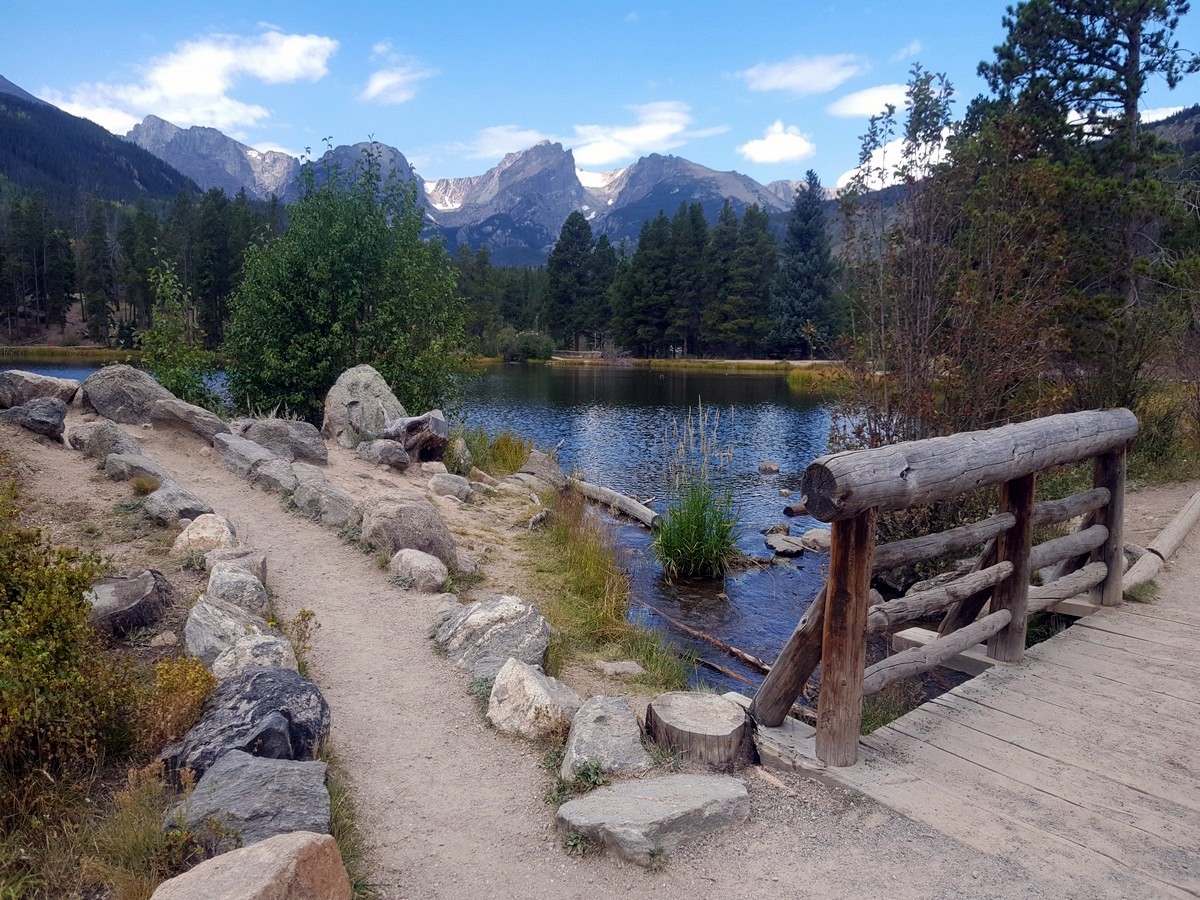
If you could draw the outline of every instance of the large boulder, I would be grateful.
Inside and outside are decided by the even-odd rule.
[[[172,554],[183,554],[194,552],[206,553],[212,550],[234,548],[237,544],[235,531],[229,520],[210,512],[197,516],[175,539],[172,546]]]
[[[66,404],[56,397],[42,397],[31,400],[24,404],[0,411],[0,421],[16,425],[39,434],[58,440],[62,438],[67,410]]]
[[[67,404],[71,403],[80,385],[78,380],[58,378],[20,370],[7,370],[0,373],[0,409],[6,409],[24,404],[32,400],[46,397],[58,399]]]
[[[385,499],[373,503],[364,510],[362,533],[363,540],[391,555],[402,549],[415,549],[437,557],[452,571],[457,564],[457,551],[453,538],[440,513],[429,501],[422,499]]]
[[[215,693],[205,704],[200,721],[179,741],[165,748],[161,757],[173,773],[188,767],[200,778],[222,756],[230,750],[241,750],[256,756],[278,759],[308,760],[317,756],[327,740],[330,727],[330,710],[320,691],[311,681],[288,669],[273,667],[257,667],[219,683]]]
[[[221,455],[223,464],[227,470],[241,477],[250,478],[257,466],[268,461],[282,459],[278,455],[269,449],[249,439],[232,434],[219,434],[214,437],[213,446]]]
[[[119,364],[104,367],[87,378],[81,386],[82,404],[83,411],[93,411],[116,422],[128,424],[142,424],[151,422],[155,403],[161,400],[175,400],[174,396],[147,373],[127,365]]]
[[[297,510],[312,519],[328,527],[341,529],[358,525],[362,520],[362,516],[352,496],[346,492],[324,481],[311,481],[298,484],[291,498]]]
[[[410,462],[410,457],[402,444],[396,441],[383,439],[376,439],[361,442],[355,449],[356,455],[360,458],[376,464],[383,465],[402,471],[406,469]]]
[[[165,481],[169,480],[169,476],[165,469],[141,454],[113,453],[104,458],[104,472],[111,479],[121,481],[138,478],[155,481],[161,485]]]
[[[363,364],[343,372],[326,395],[321,433],[326,437],[337,440],[341,446],[352,449],[363,441],[380,437],[392,420],[405,417],[407,413],[382,376],[373,367]]]
[[[268,460],[257,464],[254,468],[250,478],[252,484],[272,492],[286,495],[294,492],[299,485],[299,481],[293,469],[293,464],[281,458]]]
[[[172,600],[173,592],[170,584],[160,571],[146,570],[133,575],[106,577],[94,583],[85,597],[91,605],[88,615],[89,622],[98,630],[114,635],[125,634],[137,628],[145,627],[155,622]]]
[[[416,417],[406,417],[390,422],[381,437],[401,443],[411,458],[422,460],[440,460],[449,442],[449,426],[442,412],[436,409]]]
[[[473,678],[493,678],[511,657],[534,666],[544,665],[551,627],[534,606],[514,596],[502,595],[452,610],[435,628],[434,641],[457,665],[471,672]]]
[[[261,616],[266,611],[269,601],[267,590],[257,577],[229,563],[218,563],[211,572],[206,590],[207,597],[233,604]]]
[[[532,450],[526,461],[517,472],[537,479],[547,484],[555,490],[560,491],[565,490],[568,483],[565,475],[554,457],[536,450]]]
[[[142,455],[140,445],[117,424],[107,419],[72,425],[67,435],[67,440],[71,447],[82,452],[88,456],[104,460],[111,454],[134,455]]]
[[[582,700],[573,690],[562,682],[517,659],[509,659],[497,673],[489,699],[486,718],[500,732],[519,735],[531,740],[542,740],[561,733],[569,724],[582,705]]]
[[[276,837],[208,859],[185,873],[160,883],[150,900],[295,900],[351,900],[352,894],[348,876],[336,842],[331,835],[297,831]]]
[[[746,787],[739,779],[726,775],[673,775],[660,778],[638,780],[600,788],[560,806],[556,818],[557,827],[564,833],[575,832],[627,861],[644,866],[650,866],[683,843],[744,822],[750,814],[750,803]]]
[[[318,429],[312,423],[275,418],[268,418],[244,422],[239,431],[241,436],[267,448],[289,462],[298,459],[325,463],[328,459],[328,450]]]
[[[188,655],[198,658],[207,665],[211,665],[220,655],[233,646],[240,639],[249,635],[274,634],[266,621],[245,609],[230,603],[201,595],[190,611],[184,629],[184,646]]]
[[[471,497],[472,489],[470,482],[466,479],[458,475],[446,473],[447,474],[436,474],[430,477],[428,484],[429,489],[433,494],[441,496],[451,496],[465,502]]]
[[[213,662],[211,668],[212,674],[219,680],[225,680],[239,675],[250,668],[267,666],[298,670],[298,664],[292,644],[284,638],[273,635],[255,633],[241,636],[230,647],[219,654]]]
[[[329,832],[330,797],[327,787],[327,767],[324,762],[261,758],[236,749],[226,753],[204,773],[187,799],[168,812],[164,825],[165,832],[182,828],[195,835],[215,832],[216,846],[222,850],[233,849],[236,845],[249,846],[279,835],[297,831]]]
[[[415,549],[401,549],[393,556],[389,564],[389,572],[393,579],[402,585],[422,593],[440,593],[448,577],[447,567],[438,558]]]
[[[267,562],[265,554],[261,551],[246,547],[214,549],[205,554],[205,563],[206,571],[210,573],[220,564],[224,563],[233,568],[240,569],[255,577],[266,586],[267,582]]]
[[[601,772],[622,776],[635,776],[644,774],[654,767],[653,759],[641,742],[641,732],[636,716],[627,700],[620,697],[597,696],[586,701],[572,720],[563,758],[560,774],[563,779],[569,781],[583,768],[590,764],[597,764]]]
[[[229,426],[213,413],[199,406],[187,403],[177,398],[157,400],[151,409],[150,416],[152,423],[158,426],[185,428],[210,441],[218,434],[230,432]]]
[[[172,524],[183,518],[194,519],[213,512],[212,508],[203,500],[189,492],[170,479],[161,482],[157,489],[144,498],[143,508],[147,515],[161,524]]]

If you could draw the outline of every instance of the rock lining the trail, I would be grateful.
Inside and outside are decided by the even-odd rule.
[[[278,460],[282,458],[269,449],[249,439],[230,433],[216,435],[213,441],[213,447],[221,454],[222,462],[226,469],[234,474],[244,478],[251,478],[257,465],[273,460]]]
[[[172,545],[171,552],[178,555],[194,552],[206,553],[218,549],[231,549],[237,546],[236,533],[231,523],[223,517],[210,512],[195,516],[191,522],[175,539]]]
[[[582,700],[576,692],[558,679],[545,675],[541,670],[519,660],[510,658],[497,672],[488,702],[486,719],[499,731],[533,740],[541,740],[561,733],[569,724],[582,705]]]
[[[544,665],[550,634],[549,624],[535,607],[515,596],[502,595],[458,608],[448,613],[436,624],[433,637],[436,645],[448,655],[459,667],[467,670],[476,679],[494,677],[511,657],[537,668]]]
[[[115,422],[126,424],[145,424],[151,422],[154,406],[159,400],[173,401],[178,399],[147,373],[127,365],[119,364],[102,367],[83,381],[80,389],[82,410],[95,412]]]
[[[448,474],[436,474],[430,477],[428,484],[429,490],[436,495],[453,497],[464,502],[470,499],[472,492],[471,482],[461,476],[447,473]]]
[[[453,538],[440,513],[429,501],[418,498],[408,499],[381,499],[367,506],[363,511],[362,530],[363,540],[380,550],[393,554],[402,549],[415,549],[436,557],[451,570],[457,565],[457,552]]]
[[[206,596],[241,607],[257,615],[261,615],[266,611],[269,601],[267,590],[260,580],[254,575],[229,563],[223,562],[217,564],[212,568],[206,590]]]
[[[252,575],[265,585],[267,584],[267,562],[265,554],[258,550],[246,547],[214,549],[205,554],[205,564],[207,573],[211,573],[217,565],[224,564],[244,571]]]
[[[147,479],[157,481],[160,485],[169,479],[169,475],[164,468],[141,454],[111,453],[104,458],[104,470],[107,477],[116,481],[131,480],[137,478]]]
[[[244,421],[239,429],[239,435],[266,448],[289,462],[296,460],[324,463],[328,462],[328,450],[319,430],[309,422],[273,418]]]
[[[143,456],[140,444],[116,423],[108,419],[100,420],[73,425],[67,433],[67,440],[70,446],[88,456],[104,460],[111,454]]]
[[[294,650],[289,641],[276,635],[252,633],[237,638],[232,645],[218,655],[211,665],[212,674],[219,680],[225,680],[239,675],[250,668],[266,666],[284,668],[297,672],[298,664]]]
[[[314,480],[300,483],[292,495],[292,501],[299,512],[327,527],[342,529],[357,526],[362,520],[362,514],[351,495],[344,491],[324,481]]]
[[[211,442],[217,434],[229,433],[229,426],[213,413],[199,406],[172,397],[168,399],[159,399],[152,405],[150,412],[150,420],[155,426],[170,427],[181,427],[191,431]]]
[[[53,377],[23,370],[7,370],[0,373],[0,410],[23,405],[37,398],[55,398],[68,405],[72,402],[80,386],[79,380]]]
[[[142,506],[145,513],[161,524],[173,524],[184,518],[194,520],[204,515],[213,513],[212,507],[203,500],[168,478],[161,482],[158,488],[145,497]]]
[[[449,575],[447,567],[436,557],[418,550],[406,548],[398,551],[390,560],[388,569],[391,576],[421,593],[433,594],[440,593]]]
[[[409,454],[405,450],[402,444],[396,441],[385,439],[373,439],[359,444],[355,449],[356,456],[369,462],[403,471],[407,469],[411,461]]]
[[[381,437],[389,421],[407,417],[406,410],[394,394],[381,374],[370,365],[363,364],[343,372],[326,394],[321,432],[325,437],[336,440],[343,447],[353,449],[360,443]]]
[[[250,477],[251,483],[266,490],[283,495],[293,493],[298,487],[300,483],[293,469],[293,465],[284,459],[273,459],[258,463],[255,467]]]
[[[627,700],[621,697],[597,696],[587,700],[573,718],[566,743],[560,774],[563,779],[569,781],[584,767],[593,763],[598,765],[601,772],[621,776],[640,776],[650,771],[654,766],[653,758],[643,745],[641,731],[635,713]]]
[[[262,618],[236,605],[202,595],[190,610],[184,628],[184,643],[187,654],[198,658],[207,665],[211,665],[219,655],[230,648],[243,636],[255,634],[273,634],[272,630]]]
[[[63,401],[56,397],[39,397],[17,406],[0,410],[0,421],[19,426],[35,433],[52,438],[57,441],[61,440],[64,432],[67,407]]]

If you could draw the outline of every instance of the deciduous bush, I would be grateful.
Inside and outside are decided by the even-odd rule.
[[[216,679],[200,660],[188,656],[157,663],[155,667],[155,681],[149,697],[139,717],[140,732],[138,741],[145,750],[154,751],[182,737],[198,720],[203,704],[216,688]]]

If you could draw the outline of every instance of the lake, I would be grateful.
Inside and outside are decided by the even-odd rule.
[[[733,450],[713,477],[731,487],[742,518],[737,545],[744,554],[767,557],[761,529],[787,522],[795,535],[819,523],[807,518],[786,519],[782,507],[799,499],[800,476],[811,460],[825,452],[829,426],[829,399],[791,391],[784,375],[669,371],[624,367],[551,366],[532,364],[488,367],[469,383],[463,407],[466,424],[494,431],[507,428],[532,438],[540,449],[556,447],[563,469],[642,500],[654,498],[653,506],[661,512],[668,489],[673,430],[702,407],[717,428],[717,447]],[[651,609],[766,660],[774,659],[819,587],[826,554],[745,569],[722,581],[667,584],[651,550],[649,533],[638,525],[608,520],[631,577],[635,601],[631,615],[650,626],[664,628],[678,644],[756,684],[761,680],[756,672],[664,620]],[[62,377],[84,379],[98,366],[83,364],[47,364],[0,358],[0,368],[22,368]],[[750,689],[737,679],[699,668],[696,677],[720,689]],[[760,461],[777,462],[779,475],[759,474]],[[791,499],[780,497],[781,488],[792,491]]]

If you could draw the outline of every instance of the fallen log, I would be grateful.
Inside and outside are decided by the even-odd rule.
[[[663,612],[656,607],[643,601],[633,600],[636,604],[652,612],[676,628],[710,644],[764,674],[768,674],[772,667],[759,658],[730,645],[713,636],[695,629]]]
[[[1147,549],[1167,561],[1174,555],[1179,546],[1200,519],[1200,492],[1197,492],[1171,521],[1164,528],[1156,538],[1147,545]]]
[[[569,478],[567,483],[582,495],[595,502],[604,504],[641,523],[651,530],[656,529],[660,523],[661,517],[651,509],[627,496],[618,493],[610,489],[577,479]]]

